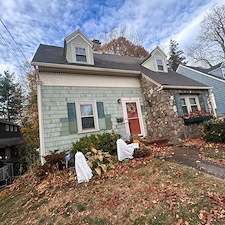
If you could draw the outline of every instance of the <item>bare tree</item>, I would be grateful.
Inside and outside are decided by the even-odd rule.
[[[123,26],[115,28],[104,34],[104,36],[100,38],[103,40],[103,43],[109,43],[111,40],[116,39],[120,37],[125,37],[127,39],[135,45],[142,45],[144,41],[144,35],[143,35],[140,33],[136,33],[133,31],[128,30],[126,26]]]
[[[221,5],[213,8],[206,15],[201,23],[201,29],[198,38],[199,43],[188,47],[187,51],[187,55],[196,61],[201,60],[205,61],[209,66],[213,66],[212,65],[222,61],[225,60],[225,5]]]

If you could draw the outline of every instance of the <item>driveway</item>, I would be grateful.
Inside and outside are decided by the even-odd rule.
[[[199,155],[199,150],[196,148],[176,147],[174,147],[174,153],[170,159],[168,160],[171,160],[176,163],[181,164],[192,167],[198,170],[217,177],[225,180],[225,165],[214,163],[206,160],[202,160]]]

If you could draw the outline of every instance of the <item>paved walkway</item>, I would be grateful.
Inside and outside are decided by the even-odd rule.
[[[192,167],[198,170],[209,174],[225,180],[225,165],[223,165],[215,163],[209,161],[203,160],[199,157],[199,153],[198,149],[192,148],[175,147],[174,149],[174,153],[172,157],[170,160],[175,162],[179,164],[181,164]]]

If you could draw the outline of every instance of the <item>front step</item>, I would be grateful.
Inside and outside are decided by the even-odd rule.
[[[148,137],[144,137],[141,141],[143,143],[147,146],[149,146],[153,145],[159,147],[165,147],[172,146],[174,145],[170,142],[169,141],[168,139],[164,138],[155,138],[147,136]]]

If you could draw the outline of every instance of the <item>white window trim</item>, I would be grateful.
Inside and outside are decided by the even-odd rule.
[[[165,64],[164,66],[165,62],[164,64],[164,59],[157,57],[155,59],[156,70],[160,72],[165,72]],[[161,60],[162,62],[163,70],[159,70],[158,67],[157,60]]]
[[[185,100],[186,105],[187,107],[188,113],[192,112],[191,105],[189,99],[190,98],[195,98],[198,110],[200,111],[201,109],[199,101],[199,99],[198,95],[180,95],[180,98],[184,98]]]
[[[78,133],[87,133],[92,132],[99,131],[99,126],[98,117],[96,101],[78,101],[74,102],[76,103],[76,109],[77,121],[78,129]],[[94,129],[90,128],[92,129],[87,129],[83,130],[82,127],[81,113],[80,109],[80,105],[84,105],[82,104],[91,104],[92,106],[94,118],[94,123],[95,127]]]
[[[90,59],[89,55],[90,55],[88,47],[84,45],[76,44],[72,44],[72,58],[74,62],[81,64],[90,64]],[[77,62],[76,55],[76,47],[79,48],[84,48],[86,53],[86,60],[87,60],[86,62],[78,61]]]

